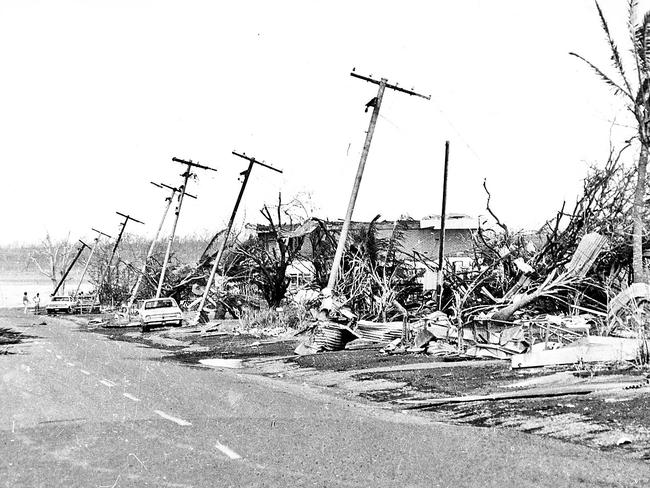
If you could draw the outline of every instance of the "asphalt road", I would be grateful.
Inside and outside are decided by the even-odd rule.
[[[4,312],[0,313],[0,327],[10,326],[38,337],[21,347],[21,354],[0,356],[0,486],[11,487],[301,487],[305,486],[396,487],[571,487],[650,486],[650,463],[633,460],[617,453],[607,453],[522,433],[434,424],[415,415],[390,412],[333,398],[306,385],[294,385],[232,370],[221,371],[159,361],[164,352],[130,343],[113,342],[100,335],[81,331],[70,321],[46,318],[47,325],[38,325],[44,318]]]

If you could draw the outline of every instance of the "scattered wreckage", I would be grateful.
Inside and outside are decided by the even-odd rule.
[[[303,333],[306,337],[295,350],[297,354],[313,354],[318,352],[357,348],[369,343],[383,345],[381,351],[386,354],[417,353],[453,360],[475,358],[509,360],[513,369],[557,365],[567,365],[597,362],[614,362],[629,361],[646,364],[649,356],[647,340],[644,333],[643,303],[650,302],[650,285],[635,283],[610,299],[607,310],[590,309],[576,304],[570,308],[575,314],[543,312],[544,307],[555,312],[554,301],[565,303],[574,295],[581,293],[580,285],[588,284],[587,274],[607,245],[607,239],[595,232],[583,236],[571,258],[561,270],[556,268],[536,286],[526,286],[527,276],[533,271],[519,257],[515,262],[520,271],[520,278],[513,288],[491,306],[475,307],[473,314],[464,314],[462,309],[450,314],[438,310],[412,316],[402,307],[402,321],[382,321],[359,320],[356,315],[329,296],[325,296],[316,319]],[[476,287],[478,283],[473,283],[468,287]]]

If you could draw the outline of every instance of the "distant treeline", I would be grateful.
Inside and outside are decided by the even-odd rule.
[[[0,275],[21,274],[38,274],[38,269],[31,258],[44,249],[44,245],[38,244],[23,245],[0,246]],[[175,237],[172,253],[180,263],[192,264],[198,260],[209,241],[211,237],[197,236]],[[141,263],[147,252],[151,242],[144,237],[132,235],[124,235],[118,251],[121,259],[133,263]],[[156,248],[156,253],[163,253],[168,242],[168,238],[166,237],[158,241]],[[73,256],[79,244],[73,240],[68,243],[73,247],[69,255]],[[114,242],[105,240],[104,249],[112,249]],[[89,251],[85,251],[80,261],[84,263]],[[40,261],[43,265],[43,257]],[[86,244],[92,245],[91,241]]]

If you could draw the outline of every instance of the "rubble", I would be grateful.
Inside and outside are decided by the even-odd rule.
[[[511,246],[496,246],[495,263],[465,281],[454,276],[449,285],[455,293],[454,304],[445,310],[430,311],[423,303],[417,312],[409,312],[393,299],[395,306],[403,317],[402,321],[372,320],[349,312],[340,314],[347,297],[335,297],[330,290],[324,290],[322,307],[335,322],[323,322],[323,311],[309,338],[295,350],[298,355],[343,349],[349,341],[351,348],[369,348],[373,344],[382,345],[381,352],[387,354],[427,354],[438,358],[457,359],[475,358],[509,360],[513,368],[614,361],[643,361],[648,355],[646,342],[638,337],[625,339],[608,336],[613,328],[621,335],[621,312],[640,299],[650,300],[650,285],[635,284],[625,289],[612,299],[607,309],[594,303],[581,303],[576,299],[593,285],[589,275],[611,242],[598,232],[589,232],[580,238],[571,254],[567,255],[564,266],[546,263],[547,275],[541,276],[540,253],[548,252],[548,246],[538,249],[530,242],[523,244],[524,253],[538,253],[526,259]],[[490,282],[498,268],[503,266],[510,259],[515,278],[500,297]],[[477,306],[472,306],[469,297],[480,295]],[[348,342],[340,339],[344,331],[348,336]],[[387,299],[376,297],[384,304]],[[384,318],[388,308],[382,308]]]
[[[647,351],[647,341],[612,337],[596,336],[582,338],[568,345],[559,348],[528,352],[524,354],[519,354],[512,356],[511,361],[512,368],[522,368],[555,365],[600,362],[609,362],[634,361],[640,358],[644,347]]]

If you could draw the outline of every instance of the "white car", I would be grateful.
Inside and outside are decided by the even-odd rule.
[[[76,300],[70,296],[54,296],[46,307],[47,314],[65,313],[69,314],[73,313],[76,304]]]
[[[162,325],[171,325],[182,326],[182,313],[176,302],[173,298],[146,299],[142,304],[140,311],[140,321],[142,325],[142,331],[145,332],[149,331],[151,327]]]

